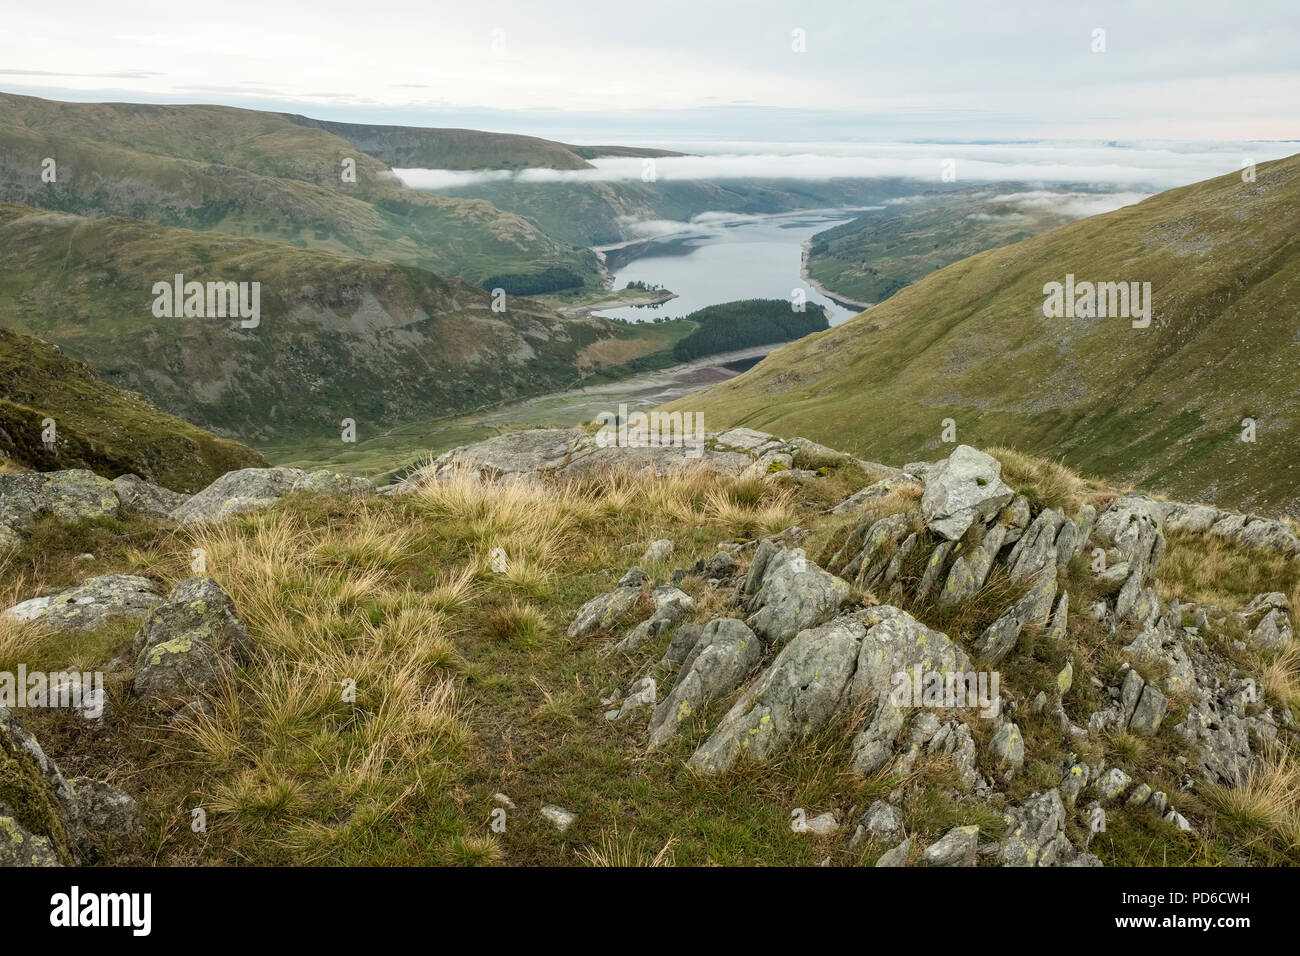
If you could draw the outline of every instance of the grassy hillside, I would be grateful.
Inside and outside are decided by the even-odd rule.
[[[446,190],[446,195],[477,198],[537,222],[548,235],[582,246],[614,244],[637,236],[629,228],[630,221],[652,219],[687,220],[704,211],[768,214],[807,209],[871,205],[889,198],[915,193],[918,184],[902,180],[759,181],[753,180],[708,181],[659,179],[655,182],[565,182],[543,183],[497,182]]]
[[[876,303],[948,264],[991,248],[1011,244],[1081,217],[1068,205],[1043,195],[1040,201],[1018,201],[1014,194],[1025,188],[1008,184],[964,190],[960,193],[931,192],[897,201],[882,210],[875,210],[817,234],[809,244],[807,270],[812,279],[831,292],[864,303]]]
[[[0,93],[0,200],[92,217],[127,216],[166,225],[272,239],[297,246],[416,266],[463,277],[474,284],[495,273],[541,270],[552,266],[568,268],[597,284],[599,267],[591,253],[550,237],[534,223],[481,201],[418,192],[404,188],[384,163],[326,129],[300,124],[286,115],[225,107],[65,103]],[[42,182],[42,161],[49,156],[57,162],[57,182]],[[356,161],[355,183],[342,181],[344,159]]]
[[[261,456],[243,445],[216,436],[174,416],[163,413],[142,396],[113,387],[97,379],[88,364],[71,358],[55,347],[31,337],[0,328],[0,449],[7,464],[40,471],[85,467],[110,478],[130,472],[175,490],[194,492],[229,470],[266,465]],[[57,441],[50,449],[41,441],[45,419],[54,419]]]
[[[1296,335],[1296,302],[1300,292],[1300,155],[1258,166],[1257,182],[1247,183],[1236,173],[1171,191],[950,265],[844,324],[786,346],[745,374],[675,404],[704,412],[711,428],[733,423],[824,441],[876,461],[939,457],[944,419],[955,419],[958,442],[1010,446],[1057,456],[1082,469],[1192,499],[1211,497],[1222,505],[1300,511],[1295,449],[1300,446],[1300,342]],[[1081,281],[1149,282],[1154,303],[1150,328],[1136,328],[1121,318],[1045,318],[1045,283],[1064,282],[1068,272]],[[1241,442],[1242,419],[1257,419],[1257,442]]]
[[[492,313],[488,294],[459,281],[412,268],[287,247],[278,243],[166,228],[123,218],[91,219],[0,204],[0,254],[7,264],[0,276],[0,314],[7,325],[59,345],[91,364],[109,383],[145,393],[167,411],[250,442],[288,435],[338,443],[342,418],[355,418],[359,433],[421,416],[453,414],[494,402],[562,387],[577,377],[583,348],[616,332],[612,323],[598,319],[563,319],[528,300],[510,299],[506,313]],[[156,318],[152,286],[180,272],[188,279],[261,282],[261,326],[247,329],[231,318]]]
[[[670,626],[634,655],[598,651],[651,612],[649,591],[599,633],[571,638],[565,628],[588,597],[612,587],[651,539],[671,538],[676,554],[644,565],[656,583],[674,580],[692,597],[691,624],[742,613],[698,572],[674,579],[673,571],[714,555],[719,541],[738,542],[741,577],[755,541],[795,524],[809,531],[808,558],[836,551],[857,521],[914,509],[921,489],[906,485],[859,515],[827,516],[826,506],[871,478],[849,462],[824,463],[825,478],[805,486],[691,470],[661,477],[610,472],[571,482],[497,484],[452,478],[391,499],[291,497],[273,509],[194,529],[105,522],[78,528],[41,527],[17,560],[0,557],[0,598],[7,604],[95,573],[149,574],[164,589],[189,576],[190,549],[199,548],[248,627],[255,653],[205,716],[167,722],[131,695],[133,622],[70,637],[0,618],[0,669],[103,669],[110,704],[102,726],[53,708],[23,711],[22,719],[62,768],[121,782],[140,802],[147,839],[124,864],[599,865],[871,865],[899,838],[850,841],[855,820],[878,798],[896,803],[916,852],[954,826],[977,823],[986,842],[1005,835],[1004,807],[1057,784],[1073,759],[1124,767],[1140,781],[1169,794],[1195,831],[1183,834],[1146,808],[1111,805],[1107,827],[1088,844],[1107,866],[1295,865],[1300,841],[1296,764],[1285,752],[1234,786],[1183,786],[1182,750],[1169,730],[1187,703],[1178,698],[1159,738],[1105,733],[1078,740],[1024,704],[1070,660],[1074,685],[1065,704],[1081,721],[1105,696],[1091,682],[1112,679],[1125,655],[1086,610],[1098,587],[1079,561],[1064,571],[1070,592],[1068,632],[1029,634],[1003,669],[1002,691],[1023,703],[1015,717],[1024,733],[1026,767],[989,799],[959,794],[954,764],[939,752],[865,776],[845,772],[858,713],[768,762],[747,762],[717,777],[692,773],[685,760],[742,691],[711,701],[672,744],[647,754],[645,714],[611,722],[602,701],[662,654],[676,634]],[[1235,611],[1261,589],[1300,595],[1295,561],[1224,542],[1216,548],[1212,591],[1192,592],[1188,567],[1208,569],[1203,538],[1173,539],[1157,573],[1178,591]],[[1017,490],[1073,510],[1085,499],[1103,506],[1108,492],[1048,464],[1010,456],[1004,474]],[[907,607],[957,642],[968,642],[1008,590],[1002,580],[957,613],[922,602]],[[1265,662],[1255,651],[1238,653],[1241,668],[1269,675],[1261,693],[1271,706],[1300,708],[1296,654]],[[838,810],[842,828],[834,837],[792,832],[791,809]],[[990,722],[971,717],[981,773],[994,774]],[[563,834],[538,815],[545,804],[560,804],[578,817]],[[1069,816],[1069,838],[1084,842],[1086,794]],[[503,832],[488,827],[497,792],[510,798]],[[191,806],[206,807],[208,832],[197,837],[186,823]],[[340,673],[356,680],[355,704],[339,695]],[[874,605],[874,596],[855,587],[849,606]],[[494,547],[510,556],[504,573],[491,568]]]
[[[359,124],[318,120],[294,114],[285,114],[287,119],[301,126],[325,130],[353,144],[359,149],[392,167],[468,170],[475,169],[511,169],[534,168],[570,169],[591,168],[589,163],[570,146],[537,137],[462,129]]]

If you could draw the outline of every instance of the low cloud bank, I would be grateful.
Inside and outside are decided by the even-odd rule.
[[[772,152],[770,144],[760,144],[765,151],[655,158],[651,166],[641,159],[612,157],[593,160],[593,169],[571,170],[546,169],[461,171],[426,169],[398,169],[394,171],[409,188],[443,190],[495,182],[550,183],[644,181],[652,174],[656,182],[742,179],[765,180],[782,179],[810,180],[899,178],[941,182],[946,171],[960,182],[1085,183],[1089,185],[1170,188],[1238,170],[1247,161],[1261,162],[1300,152],[1296,142],[1110,146],[1091,144],[808,144],[809,152]]]

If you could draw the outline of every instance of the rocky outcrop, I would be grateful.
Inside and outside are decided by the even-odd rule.
[[[749,597],[746,608],[749,613],[748,624],[764,643],[771,644],[786,640],[801,630],[827,619],[836,611],[848,596],[849,586],[845,581],[827,572],[808,560],[801,549],[782,548],[769,539],[759,544],[743,587],[743,594]]]
[[[97,862],[108,854],[131,847],[141,836],[138,807],[129,795],[103,782],[83,777],[68,781],[33,736],[11,711],[0,705],[0,866],[45,866]]]
[[[649,748],[656,749],[675,736],[681,726],[696,716],[710,703],[728,694],[742,683],[762,657],[763,644],[750,628],[738,620],[721,618],[709,623],[702,631],[682,663],[678,677],[669,696],[657,705],[649,723]]]
[[[126,474],[113,479],[112,483],[124,510],[155,518],[166,518],[189,498],[189,495],[175,492],[141,478],[133,474]]]
[[[576,428],[516,431],[448,451],[403,481],[397,492],[413,490],[424,482],[466,472],[486,479],[581,477],[613,466],[663,474],[685,468],[704,467],[736,477],[747,473],[774,478],[793,471],[804,480],[816,480],[816,472],[790,468],[797,455],[855,463],[870,474],[897,474],[897,470],[856,458],[799,437],[787,440],[745,427],[692,437],[687,443],[652,445],[622,443]]]

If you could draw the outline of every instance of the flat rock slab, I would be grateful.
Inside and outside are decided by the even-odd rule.
[[[90,578],[79,585],[52,596],[33,598],[10,608],[4,613],[7,618],[20,622],[38,621],[45,625],[66,631],[90,631],[114,620],[142,619],[163,600],[152,581],[139,576],[114,574]]]

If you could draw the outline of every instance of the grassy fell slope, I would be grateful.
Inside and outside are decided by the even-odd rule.
[[[507,313],[492,313],[487,294],[460,281],[411,268],[286,247],[280,243],[165,228],[130,219],[90,219],[0,204],[0,251],[7,265],[0,277],[0,305],[8,325],[59,345],[93,365],[108,382],[147,394],[168,411],[247,441],[289,434],[337,441],[340,419],[353,417],[362,433],[377,422],[469,410],[481,404],[549,390],[575,379],[578,353],[612,329],[600,319],[563,319],[526,300],[511,299]],[[180,272],[188,279],[261,282],[261,326],[244,329],[237,319],[155,318],[152,286]]]
[[[985,186],[950,193],[930,192],[891,205],[888,210],[876,210],[814,235],[810,243],[806,265],[809,276],[833,293],[864,303],[877,303],[936,270],[968,256],[1030,237],[1081,217],[1060,206],[1040,206],[1010,202],[1008,194],[1022,187],[1005,184],[992,188]]]
[[[591,168],[591,164],[572,147],[537,137],[463,129],[357,124],[317,120],[294,114],[284,114],[290,121],[301,126],[325,130],[353,144],[359,149],[393,167],[467,170],[540,168],[563,169]]]
[[[1300,511],[1297,446],[1300,441],[1300,346],[1296,308],[1300,282],[1300,156],[1260,165],[1253,184],[1235,173],[1171,191],[951,265],[840,326],[786,346],[743,375],[667,407],[702,411],[711,429],[739,423],[779,434],[801,434],[879,461],[937,457],[943,419],[956,419],[958,441],[1018,448],[1059,457],[1075,467],[1189,499],[1211,499],[1220,505]],[[1133,328],[1127,318],[1057,319],[1043,317],[1044,283],[1064,281],[1067,272],[1082,280],[1151,282],[1153,308],[1150,328]],[[1245,417],[1258,420],[1257,443],[1240,441]]]
[[[266,465],[261,456],[245,446],[216,436],[157,409],[142,396],[113,387],[97,379],[88,365],[31,336],[0,329],[0,448],[7,463],[41,471],[85,467],[111,478],[130,472],[174,490],[196,491],[230,470]],[[42,443],[43,423],[47,417],[55,420],[58,442],[52,451]]]
[[[595,282],[599,269],[592,254],[547,236],[535,223],[484,202],[405,189],[384,163],[324,129],[299,125],[284,115],[217,106],[165,106],[63,103],[0,93],[0,200],[93,217],[128,216],[173,226],[274,239],[294,245],[412,265],[461,276],[474,283],[493,273],[539,271],[549,266],[565,266]],[[57,162],[57,182],[42,182],[42,162],[47,156]],[[356,161],[356,183],[342,181],[342,160]]]

